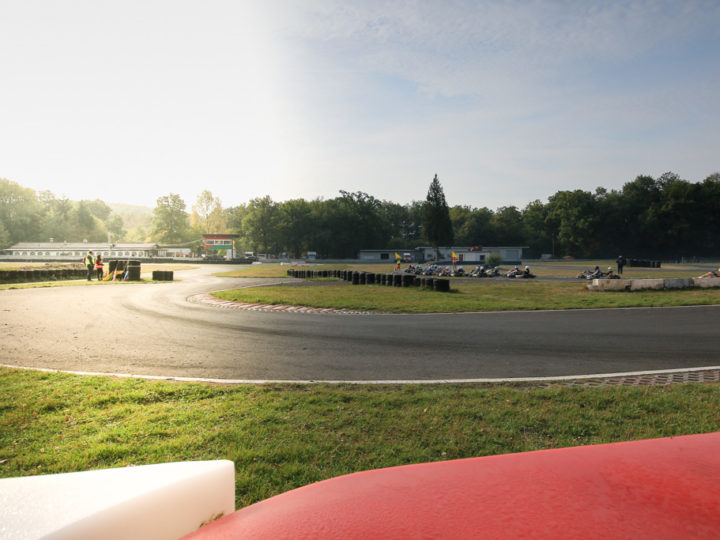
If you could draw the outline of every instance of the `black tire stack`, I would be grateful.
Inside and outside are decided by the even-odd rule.
[[[152,277],[153,281],[173,281],[173,271],[162,271],[156,270],[152,272]]]
[[[127,261],[127,265],[128,281],[141,281],[141,265],[140,261],[134,260]]]

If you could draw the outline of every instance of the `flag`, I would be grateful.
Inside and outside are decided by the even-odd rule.
[[[401,257],[396,251],[395,256],[396,259],[401,259]]]

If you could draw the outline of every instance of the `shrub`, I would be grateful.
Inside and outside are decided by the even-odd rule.
[[[486,259],[486,264],[491,267],[495,267],[499,265],[502,261],[502,256],[498,253],[491,253]]]

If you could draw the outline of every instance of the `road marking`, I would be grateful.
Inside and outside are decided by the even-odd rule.
[[[543,377],[493,378],[450,379],[413,379],[371,380],[275,379],[230,379],[166,376],[101,372],[90,372],[0,364],[0,367],[52,373],[63,373],[88,376],[110,376],[114,377],[187,382],[200,382],[222,384],[344,384],[363,385],[411,385],[493,383],[538,383],[559,384],[567,386],[638,386],[665,385],[692,382],[720,382],[720,366],[612,373],[602,374]]]

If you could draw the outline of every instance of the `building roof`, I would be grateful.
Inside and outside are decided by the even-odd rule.
[[[157,248],[157,244],[153,243],[116,243],[70,242],[20,242],[6,249],[9,250],[76,250],[134,250],[153,249]]]

